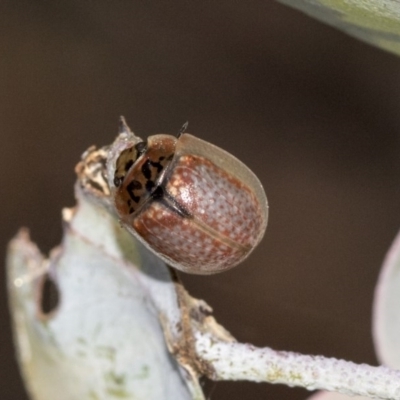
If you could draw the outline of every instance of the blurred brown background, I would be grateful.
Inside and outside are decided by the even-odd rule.
[[[126,1],[5,1],[0,1],[0,120],[1,256],[4,260],[6,244],[20,226],[29,226],[34,240],[46,251],[61,241],[60,209],[73,204],[74,165],[87,146],[109,144],[116,134],[118,115],[124,115],[135,132],[144,136],[158,132],[176,133],[186,120],[190,121],[189,131],[230,151],[251,167],[263,182],[270,202],[270,223],[263,243],[243,265],[227,273],[211,277],[183,276],[192,295],[206,299],[214,308],[216,317],[240,340],[274,348],[344,358],[357,362],[376,363],[370,331],[373,291],[383,256],[400,226],[400,100],[400,59],[357,41],[276,2],[253,0],[239,3],[227,0],[194,2]],[[6,400],[26,399],[13,354],[4,282],[1,289],[0,370],[0,397]],[[206,386],[207,393],[213,389],[211,399],[304,399],[309,392],[274,385],[242,383],[220,383]]]

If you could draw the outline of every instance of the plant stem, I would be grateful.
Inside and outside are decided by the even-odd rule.
[[[359,365],[352,362],[319,356],[312,356],[283,351],[276,351],[270,348],[258,348],[251,345],[234,342],[224,342],[209,334],[195,332],[196,350],[199,357],[202,361],[207,362],[215,372],[210,378],[217,380],[242,380],[285,384],[289,386],[298,386],[311,390],[320,389],[338,392],[348,395],[360,395],[372,398],[398,400],[400,399],[400,371],[381,366],[375,367],[364,364]]]

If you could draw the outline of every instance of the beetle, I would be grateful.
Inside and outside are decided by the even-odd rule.
[[[214,274],[234,267],[246,258],[262,239],[267,225],[268,215],[267,199],[261,183],[252,171],[234,156],[214,145],[182,131],[176,136],[161,134],[152,135],[145,141],[134,135],[121,117],[120,134],[110,152],[108,173],[115,209],[121,221],[136,237],[169,265],[184,272],[195,274]]]

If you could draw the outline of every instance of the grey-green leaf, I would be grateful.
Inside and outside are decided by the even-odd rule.
[[[309,15],[337,28],[357,38],[383,49],[400,55],[400,3],[396,0],[278,0],[284,3],[304,12]]]

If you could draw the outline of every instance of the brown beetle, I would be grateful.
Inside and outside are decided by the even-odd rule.
[[[111,152],[115,160],[109,169],[110,184],[113,188],[114,201],[117,212],[121,220],[138,239],[170,265],[184,272],[195,274],[211,274],[224,271],[237,265],[247,257],[263,237],[267,225],[268,211],[266,195],[259,180],[249,168],[229,153],[188,133],[182,133],[179,137],[163,134],[152,135],[145,141],[133,135],[122,118],[122,131]]]

